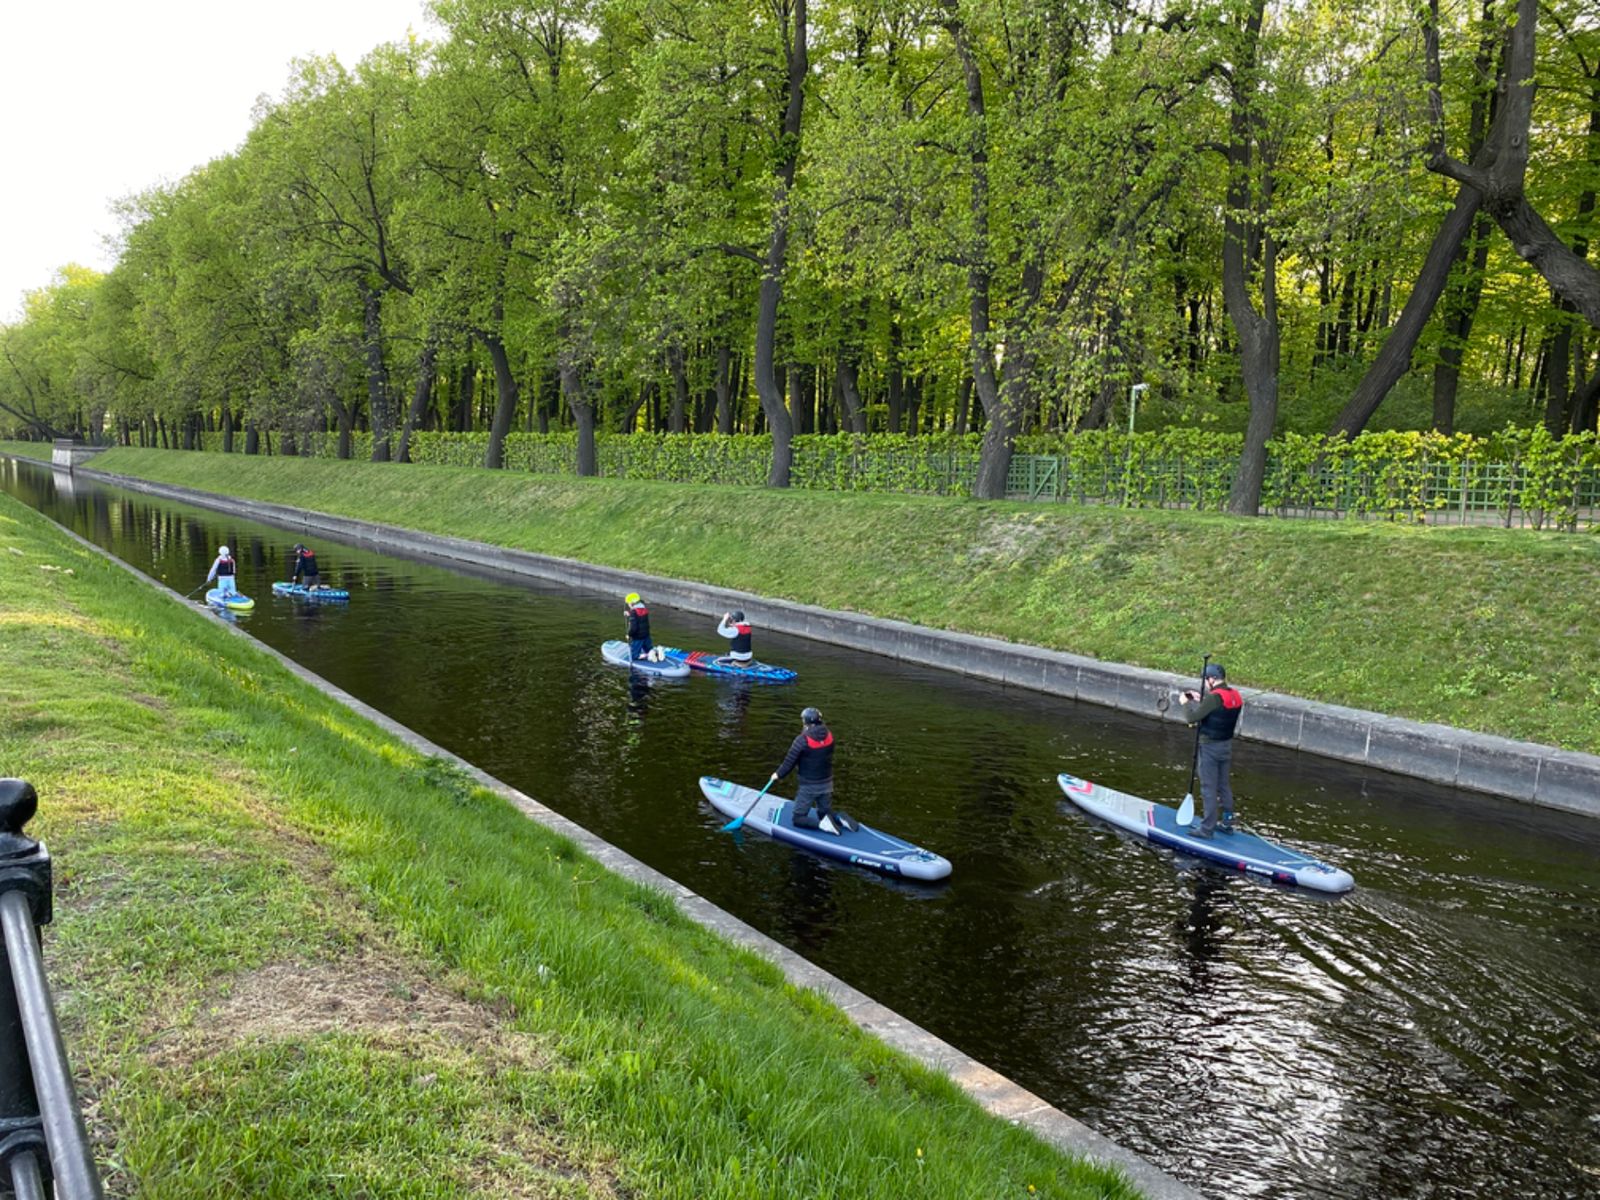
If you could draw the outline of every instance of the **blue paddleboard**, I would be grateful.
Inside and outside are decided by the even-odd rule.
[[[209,604],[235,612],[248,611],[254,608],[254,600],[240,593],[225,593],[214,587],[206,592],[206,599]]]
[[[684,678],[690,675],[690,667],[684,663],[668,658],[658,662],[646,659],[636,660],[632,658],[629,642],[620,640],[607,640],[601,647],[602,655],[607,662],[615,665],[629,667],[637,672],[668,678]]]
[[[754,661],[741,664],[728,657],[701,651],[690,651],[669,647],[661,647],[667,658],[684,663],[693,670],[719,676],[744,678],[765,682],[786,682],[794,680],[798,675],[794,670]]]
[[[1330,893],[1343,893],[1355,887],[1350,873],[1243,830],[1225,834],[1219,830],[1206,840],[1177,823],[1177,809],[1123,793],[1064,773],[1058,776],[1058,783],[1067,797],[1082,809],[1146,840],[1206,861],[1274,882]]]
[[[860,823],[853,831],[840,827],[836,833],[793,825],[793,802],[769,793],[756,803],[759,791],[712,777],[700,777],[700,789],[717,811],[731,818],[749,812],[742,824],[770,837],[891,876],[927,882],[941,880],[951,875],[952,865],[945,857]]]
[[[303,584],[287,581],[279,581],[272,584],[273,595],[290,597],[310,601],[349,601],[350,595],[348,590],[327,587],[309,588]]]

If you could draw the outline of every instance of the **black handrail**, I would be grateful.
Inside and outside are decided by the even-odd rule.
[[[0,779],[0,923],[4,936],[5,955],[0,958],[0,1171],[8,1175],[17,1200],[102,1200],[103,1192],[75,1092],[44,968],[38,930],[52,918],[52,869],[47,847],[22,832],[38,807],[35,789],[23,780]]]

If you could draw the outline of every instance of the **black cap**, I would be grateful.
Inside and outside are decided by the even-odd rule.
[[[817,708],[808,706],[804,708],[801,715],[803,723],[807,725],[811,725],[821,723],[822,719],[822,715]]]
[[[745,619],[745,613],[741,610],[734,610],[730,615],[733,621],[737,623],[743,622]]]
[[[1204,678],[1213,679],[1225,679],[1226,675],[1225,668],[1219,663],[1213,662],[1206,665],[1203,672]]]

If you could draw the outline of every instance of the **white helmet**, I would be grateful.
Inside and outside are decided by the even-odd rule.
[[[219,556],[224,558],[229,557],[229,548],[225,545],[219,546]]]

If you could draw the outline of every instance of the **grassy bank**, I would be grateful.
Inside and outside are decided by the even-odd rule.
[[[0,495],[0,773],[32,779],[43,799],[31,832],[47,840],[56,859],[56,919],[46,940],[71,1052],[112,1194],[152,1197],[374,1197],[1129,1196],[1129,1190],[978,1110],[958,1089],[863,1035],[832,1007],[787,985],[774,967],[688,923],[664,897],[616,878],[440,761],[423,758],[324,697],[210,619],[176,605],[65,538],[41,517]]]
[[[1375,523],[1232,519],[1215,515],[973,502],[887,495],[804,493],[490,473],[475,469],[113,450],[95,461],[107,470],[785,597],[1181,672],[1195,670],[1205,650],[1223,658],[1237,682],[1270,690],[1593,752],[1600,751],[1600,643],[1594,636],[1593,598],[1600,593],[1600,538],[1493,529],[1422,529]]]

